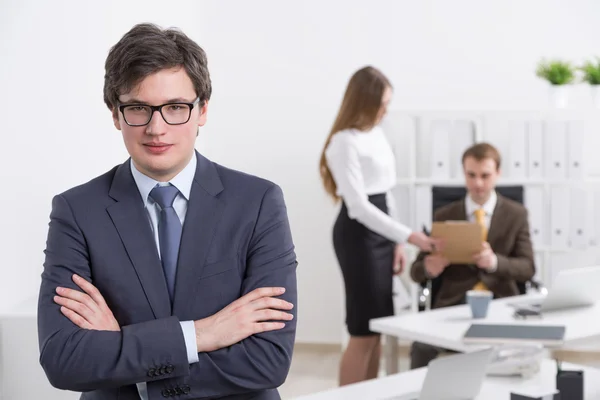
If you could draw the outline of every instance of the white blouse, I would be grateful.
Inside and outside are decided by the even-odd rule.
[[[396,243],[405,243],[412,232],[411,228],[400,223],[395,220],[395,203],[390,190],[396,185],[395,157],[382,129],[377,125],[371,131],[365,132],[353,129],[340,131],[334,134],[325,152],[326,160],[337,186],[337,193],[344,201],[348,210],[349,217],[356,220],[375,232]],[[388,215],[369,202],[368,195],[385,193],[390,214]]]

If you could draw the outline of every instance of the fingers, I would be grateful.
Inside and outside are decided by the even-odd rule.
[[[64,306],[63,305],[60,309],[63,314],[64,315],[76,325],[81,328],[84,329],[91,329],[91,324],[85,319],[83,317],[72,310]]]
[[[253,334],[256,334],[269,331],[279,330],[285,327],[285,324],[280,322],[261,322],[263,323],[259,323],[253,324]]]
[[[75,312],[88,320],[93,315],[93,311],[89,309],[86,305],[77,301],[64,297],[58,296],[54,296],[54,301],[58,304],[67,308]]]
[[[441,250],[441,243],[437,240],[430,238],[428,238],[427,243],[427,247],[423,250],[426,251],[434,253],[437,252]]]
[[[256,322],[273,321],[289,321],[293,319],[293,315],[285,312],[267,309],[257,311],[254,315],[256,319]]]
[[[430,238],[430,243],[431,241],[430,247],[431,245],[431,251],[434,252],[442,251],[444,247],[445,242],[441,239],[436,239]]]
[[[270,297],[266,297],[253,301],[250,305],[253,310],[268,309],[290,310],[294,307],[293,304],[281,299]]]
[[[427,268],[427,272],[431,277],[435,278],[442,272],[437,268]]]
[[[474,254],[473,257],[473,259],[477,260],[481,259],[485,257],[489,257],[491,251],[490,249],[486,249]]]
[[[57,291],[58,295],[63,298],[72,300],[78,303],[85,305],[89,310],[93,312],[98,310],[97,304],[92,300],[90,296],[84,293],[68,288],[58,287],[56,291]],[[78,311],[77,309],[73,311]]]
[[[75,274],[73,276],[73,280],[84,292],[88,294],[95,303],[99,306],[106,306],[106,303],[103,297],[97,288],[93,285],[83,278]]]
[[[279,296],[285,293],[285,288],[281,287],[263,287],[261,288],[257,288],[231,303],[231,306],[237,307],[245,305],[259,299],[267,297],[272,297]]]

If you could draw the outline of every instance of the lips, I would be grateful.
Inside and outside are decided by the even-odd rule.
[[[144,146],[147,150],[149,152],[152,154],[161,154],[169,150],[172,146],[171,144],[154,142],[152,143],[145,143]]]
[[[159,147],[170,146],[170,144],[161,142],[149,142],[144,144],[145,146],[154,147]]]

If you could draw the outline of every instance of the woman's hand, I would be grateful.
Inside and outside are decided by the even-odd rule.
[[[406,257],[405,250],[403,244],[397,244],[395,248],[394,255],[393,269],[394,275],[397,275],[402,273],[405,267],[406,261]]]
[[[442,243],[440,239],[434,239],[428,236],[421,232],[415,231],[408,237],[408,242],[418,247],[425,252],[434,252],[441,249]]]

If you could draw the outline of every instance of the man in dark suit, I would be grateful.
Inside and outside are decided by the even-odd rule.
[[[205,125],[211,85],[204,51],[180,31],[143,24],[133,27],[111,50],[106,61],[104,98],[131,158],[91,181],[62,193],[53,199],[38,308],[40,361],[52,385],[58,388],[84,392],[82,399],[150,400],[164,398],[280,399],[277,389],[285,380],[290,366],[296,327],[296,258],[282,192],[274,183],[217,165],[195,151],[194,146],[199,127]]]
[[[530,236],[527,211],[524,206],[496,193],[495,186],[500,173],[501,157],[496,148],[486,143],[479,143],[466,150],[462,159],[467,191],[467,197],[440,208],[434,213],[434,221],[459,220],[467,220],[481,224],[486,240],[480,252],[473,255],[473,265],[453,265],[441,255],[428,254],[421,252],[411,267],[411,277],[415,282],[422,283],[429,279],[441,277],[441,285],[435,298],[432,303],[432,308],[445,307],[464,303],[467,291],[474,289],[483,289],[492,291],[496,299],[520,294],[516,282],[525,282],[535,275],[534,255]],[[419,342],[414,342],[411,351],[411,369],[425,366],[444,350]]]

